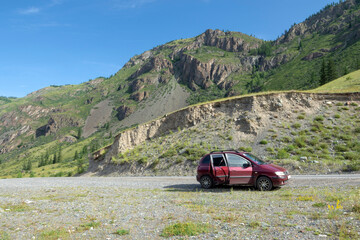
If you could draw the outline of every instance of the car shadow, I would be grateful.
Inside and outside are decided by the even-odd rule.
[[[224,185],[216,186],[210,189],[206,189],[202,188],[200,184],[174,184],[176,185],[172,185],[164,186],[165,190],[171,192],[220,192],[243,191],[256,191],[258,190],[251,186],[232,186]]]

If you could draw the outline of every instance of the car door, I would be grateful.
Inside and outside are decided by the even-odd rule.
[[[226,160],[223,154],[212,154],[211,157],[212,172],[215,179],[216,182],[217,180],[217,183],[227,183],[228,181],[229,174],[229,170],[227,165]]]
[[[229,183],[232,184],[242,184],[246,185],[251,183],[252,182],[253,174],[253,168],[250,162],[246,159],[238,155],[234,154],[226,154],[226,158],[228,163],[229,169]]]

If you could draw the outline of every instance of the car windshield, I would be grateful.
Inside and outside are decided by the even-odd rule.
[[[269,164],[265,162],[259,158],[249,153],[244,153],[245,156],[253,161],[259,165],[260,165]]]

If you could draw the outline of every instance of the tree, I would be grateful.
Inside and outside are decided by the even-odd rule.
[[[77,137],[77,139],[80,139],[82,134],[82,129],[80,128],[78,128]]]
[[[75,160],[79,158],[77,150],[76,152],[75,150],[74,159]]]
[[[57,163],[57,154],[55,153],[53,157],[53,159],[52,163],[55,164]]]
[[[329,82],[337,78],[337,76],[335,64],[333,60],[331,59],[328,60],[327,69],[326,68],[327,72],[326,71],[327,78],[327,82]]]
[[[325,60],[326,59],[323,59],[320,71],[320,85],[325,85],[323,84],[327,83],[326,65]]]
[[[84,172],[85,171],[84,164],[84,160],[83,158],[79,158],[77,161],[77,173],[80,174]]]
[[[58,157],[57,162],[61,162],[62,160],[62,150],[61,146],[59,146],[58,153]]]
[[[32,170],[32,165],[31,160],[27,160],[29,161],[23,163],[23,170],[28,171]]]

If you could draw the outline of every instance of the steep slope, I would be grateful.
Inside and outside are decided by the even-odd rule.
[[[320,94],[293,92],[287,92],[241,97],[236,97],[189,107],[178,111],[150,122],[125,131],[116,136],[113,145],[94,153],[90,161],[89,174],[102,175],[151,175],[155,174],[166,175],[194,175],[197,162],[202,155],[215,149],[231,149],[252,151],[268,159],[287,159],[284,164],[289,163],[292,171],[321,172],[329,172],[353,170],[360,170],[360,160],[358,156],[360,152],[360,123],[357,119],[360,109],[360,93],[328,94]]]

